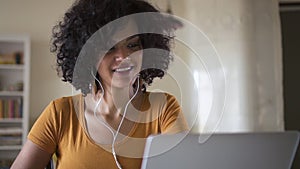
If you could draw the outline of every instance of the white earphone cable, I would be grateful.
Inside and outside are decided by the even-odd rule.
[[[119,124],[115,134],[114,133],[112,128],[105,122],[98,118],[97,114],[96,113],[97,108],[100,104],[101,103],[104,96],[104,89],[101,83],[95,76],[92,71],[91,73],[94,78],[99,84],[101,88],[102,92],[102,94],[94,109],[94,117],[102,124],[111,132],[113,137],[112,146],[112,153],[117,166],[120,169],[122,169],[122,167],[117,158],[117,156],[115,150],[115,144],[117,136],[120,130],[122,124],[125,118],[129,104],[136,96],[139,90],[139,75],[137,75],[137,83],[138,83],[136,92],[135,93],[130,99],[127,103],[124,110],[123,116]]]

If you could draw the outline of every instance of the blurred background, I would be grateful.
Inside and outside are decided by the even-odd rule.
[[[198,117],[193,126],[193,132],[206,132],[207,128],[220,132],[250,132],[296,130],[300,130],[298,105],[300,90],[299,70],[300,8],[300,1],[295,0],[185,0],[148,0],[163,11],[168,12],[185,19],[200,29],[213,45],[217,52],[222,67],[215,68],[221,69],[224,73],[226,96],[222,113],[215,116],[210,114],[213,89],[207,78],[199,79],[199,85],[202,101],[201,108],[206,111],[198,112]],[[29,0],[25,1],[17,0],[0,0],[0,34],[25,34],[30,36],[31,50],[30,66],[29,126],[31,126],[48,103],[55,98],[72,94],[72,87],[60,81],[55,70],[55,56],[50,53],[50,41],[52,28],[60,19],[73,2],[73,0],[57,0],[47,1]],[[189,121],[194,122],[194,110],[187,107],[184,111]],[[190,96],[181,98],[175,90],[169,90],[181,100],[194,100]],[[180,52],[180,46],[176,53],[185,58],[189,58],[190,52]],[[189,39],[197,42],[193,34],[188,34]],[[300,167],[297,161],[294,165]],[[208,75],[205,71],[199,72]],[[204,98],[209,98],[206,103]],[[199,44],[199,48],[204,47]]]

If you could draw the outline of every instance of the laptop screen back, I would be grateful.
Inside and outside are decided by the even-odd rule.
[[[276,133],[250,133],[228,134],[213,134],[203,143],[199,143],[199,134],[189,134],[184,137],[185,133],[182,133],[174,135],[161,135],[150,137],[148,139],[146,145],[142,169],[162,169],[166,168],[173,169],[249,169],[290,169],[296,150],[299,140],[299,132],[278,132]]]

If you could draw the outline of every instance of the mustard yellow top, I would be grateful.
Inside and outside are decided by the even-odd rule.
[[[90,136],[85,124],[84,113],[80,113],[83,108],[83,101],[84,99],[82,95],[77,95],[75,96],[65,97],[52,101],[45,109],[32,128],[28,136],[29,140],[36,144],[42,149],[52,154],[55,153],[57,157],[57,169],[112,169],[117,168],[114,158],[111,152],[111,145],[101,145],[95,142]],[[118,155],[118,159],[123,169],[135,169],[141,167],[142,157],[145,140],[149,135],[163,133],[174,133],[188,130],[188,128],[180,107],[174,96],[163,93],[146,93],[148,99],[150,104],[146,109],[139,112],[140,114],[139,121],[134,123],[134,125],[127,137],[116,143],[115,148]]]

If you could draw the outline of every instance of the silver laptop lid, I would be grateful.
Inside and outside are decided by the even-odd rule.
[[[148,137],[146,144],[144,158],[142,165],[142,169],[225,169],[290,169],[296,152],[299,140],[299,132],[290,131],[288,132],[264,133],[249,133],[227,134],[213,134],[204,143],[200,143],[199,138],[200,134],[190,134],[182,133],[174,135],[161,135]]]

